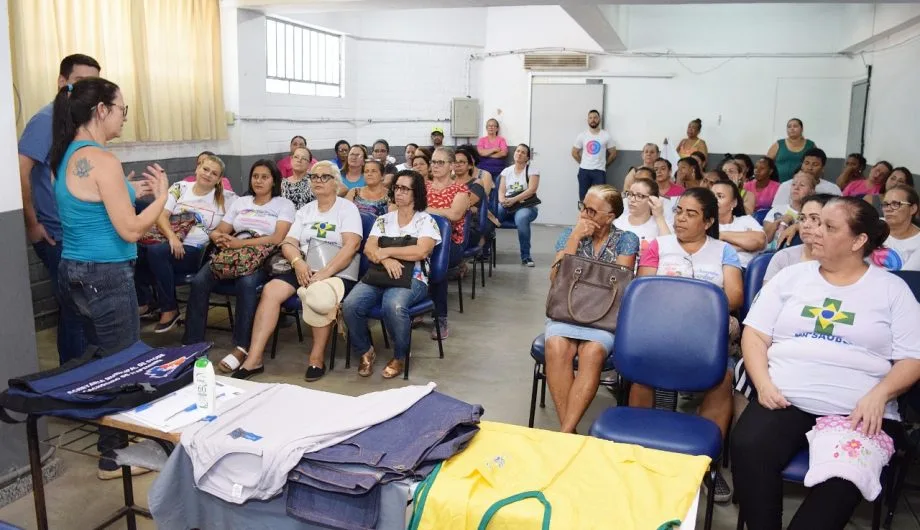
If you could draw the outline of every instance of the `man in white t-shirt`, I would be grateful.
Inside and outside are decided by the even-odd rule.
[[[583,200],[589,188],[594,185],[606,183],[606,167],[611,164],[616,157],[617,151],[608,132],[600,128],[601,120],[600,113],[596,110],[591,110],[588,114],[588,128],[577,137],[571,152],[573,158],[579,165],[578,177],[579,185],[579,200]]]

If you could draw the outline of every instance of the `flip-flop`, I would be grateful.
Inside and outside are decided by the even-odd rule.
[[[233,353],[229,353],[221,360],[217,367],[220,372],[224,374],[229,374],[237,370],[242,365],[242,361],[236,358]],[[242,352],[244,361],[248,353],[241,348],[237,347],[236,350]]]
[[[235,371],[231,376],[231,378],[238,379],[248,379],[253,376],[260,374],[264,372],[264,366],[260,366],[251,370],[242,367]]]

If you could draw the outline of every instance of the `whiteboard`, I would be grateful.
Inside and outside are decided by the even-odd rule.
[[[530,132],[532,155],[532,166],[540,170],[540,180],[538,195],[542,202],[536,222],[543,224],[573,225],[577,219],[578,183],[577,179],[578,165],[570,155],[577,135],[587,128],[587,113],[594,108],[604,113],[604,84],[561,84],[557,83],[543,84],[534,79],[532,86]]]

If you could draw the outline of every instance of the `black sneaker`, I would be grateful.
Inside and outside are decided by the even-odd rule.
[[[101,480],[109,480],[118,478],[122,478],[123,472],[122,467],[117,464],[115,459],[116,457],[114,451],[106,451],[100,455],[97,472],[97,478]],[[131,466],[131,472],[132,476],[139,476],[150,472],[149,469]]]
[[[721,474],[721,471],[717,471],[715,477],[715,489],[714,500],[718,503],[725,503],[730,502],[732,495],[732,490],[730,486]]]
[[[536,266],[534,262],[531,258],[527,258],[522,260],[522,265],[528,267],[532,268]]]
[[[310,365],[307,369],[305,375],[305,381],[309,382],[313,382],[318,380],[322,378],[325,374],[326,370],[325,366],[319,367],[314,366]]]

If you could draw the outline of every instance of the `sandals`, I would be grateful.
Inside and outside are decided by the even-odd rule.
[[[260,366],[251,370],[241,367],[232,374],[230,378],[237,379],[248,379],[253,376],[260,374],[264,372],[264,366]]]
[[[218,370],[219,371],[224,374],[230,374],[236,371],[242,365],[242,361],[235,356],[233,351],[224,357],[217,366]],[[244,361],[249,353],[241,347],[237,346],[235,349],[241,353]]]
[[[376,358],[376,352],[372,349],[361,356],[358,372],[359,375],[363,377],[369,377],[373,372],[373,365]]]
[[[394,358],[389,361],[384,369],[381,374],[384,379],[390,379],[403,374],[405,364],[403,360],[396,359]]]

